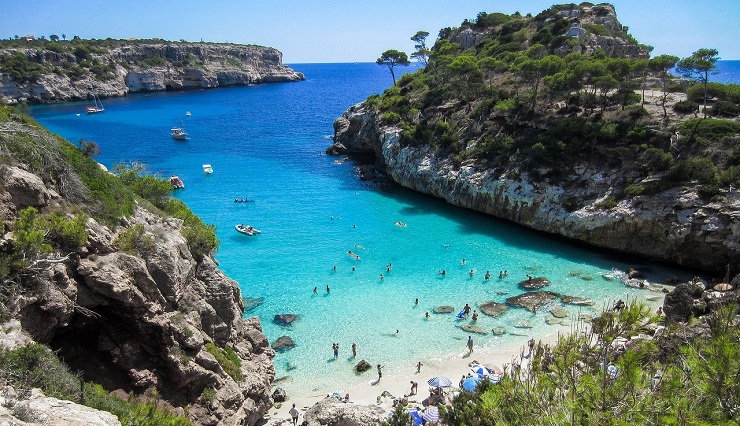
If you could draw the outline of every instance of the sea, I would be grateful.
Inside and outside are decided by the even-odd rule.
[[[413,369],[417,362],[439,364],[463,352],[469,334],[457,326],[472,323],[471,317],[460,321],[456,315],[466,303],[479,312],[479,304],[489,301],[504,303],[506,298],[523,293],[516,284],[530,276],[548,278],[552,283],[546,290],[593,299],[595,306],[565,306],[571,317],[562,325],[546,325],[547,307],[534,313],[514,307],[498,318],[480,315],[476,324],[488,333],[474,336],[476,352],[484,354],[524,345],[530,337],[548,339],[569,331],[579,314],[593,315],[618,300],[655,300],[662,296],[660,286],[670,275],[689,280],[694,273],[576,243],[452,205],[389,183],[360,181],[354,162],[323,154],[332,141],[333,123],[347,108],[392,86],[389,70],[370,62],[335,64],[292,64],[293,69],[305,73],[306,81],[180,92],[137,94],[115,99],[104,99],[105,113],[86,116],[83,102],[34,107],[31,114],[47,128],[74,143],[81,139],[97,142],[102,150],[96,160],[108,167],[134,162],[146,165],[148,171],[164,178],[177,174],[186,186],[174,193],[207,223],[215,225],[220,243],[216,257],[222,270],[240,285],[247,309],[244,316],[258,316],[270,343],[285,335],[295,342],[294,348],[276,354],[274,361],[279,384],[292,396],[327,393],[375,379],[373,370],[359,375],[352,370],[359,359],[384,366],[386,375]],[[620,279],[630,267],[644,271],[649,284],[643,289],[625,286]],[[172,140],[169,128],[182,125],[191,137],[186,141]],[[252,237],[235,232],[236,224],[250,224],[262,232]],[[299,316],[289,327],[275,322],[275,315],[292,314]],[[455,308],[452,314],[434,314],[433,309],[446,304]],[[214,173],[205,175],[202,164],[211,164]],[[492,328],[504,328],[506,335],[493,335]],[[351,343],[357,344],[357,359],[351,357]],[[332,344],[339,344],[338,358],[333,357]],[[737,77],[739,61],[730,70]],[[412,66],[396,73],[416,71]]]

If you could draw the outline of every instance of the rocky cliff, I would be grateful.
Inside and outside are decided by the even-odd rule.
[[[157,210],[139,204],[131,214],[112,227],[89,217],[85,226],[87,241],[75,250],[61,250],[36,262],[24,274],[22,290],[8,292],[9,287],[21,278],[3,275],[2,305],[36,341],[48,345],[75,371],[81,371],[84,379],[102,384],[107,389],[142,394],[155,392],[171,406],[190,417],[197,424],[254,425],[271,406],[270,385],[274,375],[272,360],[274,356],[257,318],[243,319],[243,300],[238,284],[224,275],[210,256],[194,255],[182,233],[184,221],[152,212]],[[3,235],[0,242],[4,257],[18,248],[20,236],[8,231],[22,209],[34,206],[40,213],[81,211],[95,204],[88,190],[79,191],[88,199],[72,200],[70,188],[82,185],[69,166],[53,166],[65,170],[64,176],[41,175],[16,158],[11,166],[5,160],[0,169],[0,212]],[[23,122],[1,122],[0,145],[5,159],[14,151],[12,138],[26,137],[40,150],[51,151],[49,136],[38,128]],[[117,236],[134,226],[141,227],[144,237],[153,243],[151,248],[132,254],[122,251],[115,243]]]
[[[43,47],[9,48],[0,50],[0,57],[21,53],[30,62],[39,68],[39,72],[28,78],[14,78],[9,72],[0,72],[0,101],[11,104],[21,101],[36,103],[64,102],[91,98],[93,93],[101,97],[113,97],[124,96],[128,93],[224,87],[274,82],[301,81],[304,76],[283,65],[281,52],[273,48],[249,45],[152,41],[137,41],[133,40],[105,45],[80,50],[69,45],[72,41],[56,45],[61,47],[53,51]]]
[[[457,164],[451,156],[441,155],[430,146],[404,146],[399,139],[401,129],[383,123],[374,110],[360,104],[352,107],[335,121],[334,145],[326,151],[333,154],[357,153],[374,155],[377,167],[396,182],[411,189],[443,199],[452,204],[482,212],[539,230],[582,241],[593,245],[690,267],[723,272],[729,263],[735,272],[740,266],[740,193],[727,192],[721,201],[707,202],[697,195],[696,185],[675,188],[653,195],[643,195],[624,199],[612,208],[604,208],[602,202],[623,189],[622,170],[586,162],[576,165],[565,179],[556,183],[531,174],[513,164],[507,168],[494,168],[485,160],[470,159]],[[578,200],[579,209],[572,209],[572,200]]]

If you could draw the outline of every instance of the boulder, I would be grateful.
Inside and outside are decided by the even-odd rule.
[[[704,285],[698,282],[690,282],[677,285],[672,291],[665,296],[663,308],[667,324],[679,322],[686,322],[692,314],[696,315],[698,310],[694,300],[700,300],[704,292]]]
[[[487,335],[488,333],[485,329],[477,325],[465,324],[458,324],[457,327],[467,332],[479,334],[483,335]]]
[[[275,402],[285,402],[287,399],[287,394],[283,388],[277,387],[272,394],[272,397]]]
[[[546,317],[545,320],[546,324],[550,325],[561,324],[562,322],[562,318],[552,317]]]
[[[274,318],[273,322],[279,325],[284,326],[289,326],[295,321],[299,318],[299,316],[295,314],[277,314]]]
[[[542,291],[534,292],[524,293],[520,295],[511,297],[506,299],[506,302],[511,305],[517,307],[522,307],[532,312],[536,312],[537,307],[550,302],[558,297],[557,293]]]
[[[293,348],[295,345],[294,341],[288,336],[283,336],[279,337],[271,346],[276,351],[286,351]]]
[[[368,370],[372,368],[372,364],[371,366],[367,361],[363,359],[356,364],[355,369],[356,373],[361,373]]]
[[[439,314],[451,313],[455,310],[452,306],[444,305],[443,306],[439,306],[434,308],[433,311],[434,313]]]
[[[305,426],[324,426],[328,425],[337,426],[374,426],[388,420],[388,413],[383,409],[376,405],[367,405],[341,402],[336,398],[331,397],[327,397],[315,404],[304,413]]]
[[[506,330],[503,328],[498,327],[494,327],[493,329],[492,327],[492,334],[497,335],[502,335],[506,334]]]
[[[4,392],[3,404],[0,408],[0,425],[53,425],[76,426],[121,426],[120,422],[116,416],[108,412],[95,409],[68,401],[46,396],[38,389],[32,389],[27,398],[15,400],[14,392]]]
[[[493,301],[489,301],[479,305],[480,310],[485,314],[491,316],[496,317],[500,316],[508,310],[508,308],[505,304],[499,303]]]
[[[538,277],[534,278],[530,278],[526,280],[522,281],[518,284],[522,289],[527,290],[537,290],[550,285],[551,283],[547,278],[543,277]]]

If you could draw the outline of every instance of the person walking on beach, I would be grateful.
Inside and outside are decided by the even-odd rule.
[[[467,343],[467,346],[470,354],[471,353],[473,352],[473,341],[472,336],[469,336]]]
[[[334,343],[332,347],[333,347],[333,352],[335,361],[338,357],[338,353],[339,347],[338,343]]]
[[[382,368],[384,368],[385,367],[380,364],[377,364],[378,380],[379,383],[382,377]]]
[[[353,359],[354,358],[356,358],[356,352],[357,346],[355,342],[353,342],[351,346],[352,352]]]
[[[295,404],[293,404],[291,409],[289,410],[289,414],[290,414],[292,418],[293,426],[297,426],[299,414],[298,410],[296,408]]]
[[[417,369],[416,373],[420,373],[421,368],[423,365],[421,361],[419,361],[416,366],[417,368]]]
[[[410,395],[416,395],[417,393],[418,387],[418,383],[414,381],[411,381],[411,388]]]

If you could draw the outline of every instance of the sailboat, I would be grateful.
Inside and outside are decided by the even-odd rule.
[[[188,134],[187,134],[182,126],[182,120],[180,120],[180,122],[179,127],[175,127],[171,128],[171,135],[173,139],[178,140],[187,140],[189,139]]]
[[[95,104],[94,106],[87,106],[85,109],[86,113],[89,114],[101,113],[105,111],[105,110],[102,103],[95,93],[93,93],[93,96]]]

